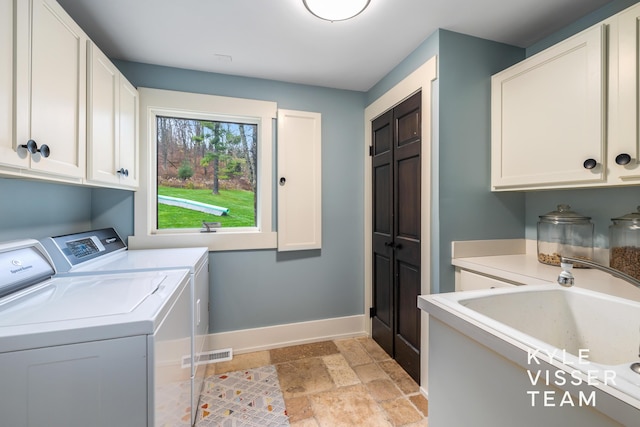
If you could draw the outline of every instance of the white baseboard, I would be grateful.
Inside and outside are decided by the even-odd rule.
[[[423,396],[424,397],[428,400],[428,390],[421,386],[420,388],[420,392]]]
[[[206,351],[211,351],[222,348],[232,348],[234,354],[239,354],[272,349],[275,348],[334,339],[348,338],[367,335],[365,327],[365,323],[368,319],[363,315],[350,316],[289,324],[210,334],[207,338]]]

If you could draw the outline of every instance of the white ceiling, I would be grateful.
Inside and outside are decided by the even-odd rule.
[[[606,4],[612,0],[373,0],[364,12],[352,20],[331,23],[316,18],[307,11],[300,0],[57,0],[109,57],[124,60],[235,75],[360,91],[367,91],[399,63],[437,29],[441,28],[522,47],[526,47]]]

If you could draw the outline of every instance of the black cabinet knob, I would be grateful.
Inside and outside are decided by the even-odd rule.
[[[117,173],[125,177],[128,177],[128,169],[121,168],[121,169],[117,171]]]
[[[279,180],[279,182],[280,186],[284,186],[286,182],[286,178],[285,177],[281,177]]]
[[[50,150],[48,146],[49,145],[43,144],[37,151],[45,158],[49,157],[50,153]]]
[[[49,157],[50,153],[50,151],[49,147],[45,144],[44,144],[38,149],[37,143],[33,140],[29,140],[26,144],[20,145],[21,148],[25,148],[32,154],[41,153],[39,154],[43,157]]]
[[[584,161],[583,166],[586,169],[594,169],[597,165],[597,161],[594,159],[591,158]]]
[[[631,157],[630,155],[626,153],[622,153],[622,154],[617,155],[615,159],[616,164],[621,165],[626,165],[630,163],[631,161]]]

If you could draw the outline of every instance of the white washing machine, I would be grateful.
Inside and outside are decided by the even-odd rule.
[[[189,394],[185,392],[182,403],[167,400],[163,388],[170,382],[166,379],[183,376],[182,358],[191,353],[191,337],[189,271],[184,269],[57,277],[51,258],[40,243],[34,240],[23,240],[0,244],[0,425],[15,427],[115,427],[163,426],[177,417],[185,417],[181,412],[189,403]]]
[[[113,228],[107,228],[79,233],[53,237],[41,241],[53,258],[58,271],[58,276],[71,276],[105,274],[135,271],[154,271],[172,269],[188,269],[190,276],[192,331],[192,345],[191,358],[182,364],[190,367],[191,395],[191,424],[194,424],[206,369],[205,363],[199,363],[199,355],[203,352],[207,335],[209,331],[209,292],[208,247],[159,249],[128,250],[124,242]]]

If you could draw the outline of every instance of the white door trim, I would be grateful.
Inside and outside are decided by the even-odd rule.
[[[429,294],[431,270],[430,260],[431,246],[430,240],[431,232],[431,187],[432,122],[432,81],[437,78],[437,56],[433,56],[417,69],[365,108],[364,123],[364,136],[363,154],[365,158],[364,171],[364,275],[365,285],[364,312],[368,313],[372,303],[372,206],[372,195],[371,162],[369,154],[369,147],[371,143],[371,121],[419,90],[422,90],[422,139],[423,149],[421,153],[422,172],[421,187],[421,294]],[[426,394],[427,344],[426,340],[428,331],[427,316],[423,314],[421,328],[421,387]],[[366,321],[366,332],[371,335],[371,320]]]

